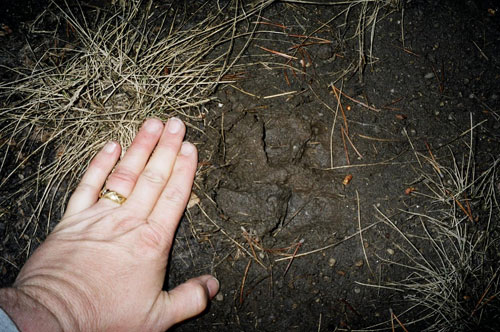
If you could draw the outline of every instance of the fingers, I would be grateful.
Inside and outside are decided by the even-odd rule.
[[[148,160],[160,137],[163,130],[163,123],[157,119],[148,119],[142,126],[122,160],[118,164],[114,172],[108,178],[106,182],[106,188],[110,190],[115,191],[126,197],[131,193],[139,176],[143,170]],[[101,199],[107,204],[117,204],[107,199]]]
[[[170,177],[180,149],[185,132],[185,127],[181,120],[172,117],[167,123],[153,154],[142,172],[139,176],[135,186],[125,205],[127,205],[137,212],[139,217],[147,217],[155,205]]]
[[[168,251],[176,229],[189,199],[197,165],[197,155],[195,146],[189,142],[184,142],[178,155],[171,175],[157,202],[152,211],[147,219],[148,223],[155,223],[163,232],[167,241],[165,244]]]
[[[213,298],[219,290],[219,282],[213,277],[209,275],[206,275],[191,279],[168,292],[162,292],[154,305],[153,311],[156,320],[159,322],[162,329],[166,329],[175,324],[197,315],[204,311],[207,306],[209,300]]]
[[[67,216],[75,214],[84,210],[93,205],[97,201],[99,193],[109,174],[118,160],[121,150],[119,145],[115,142],[108,142],[94,158],[91,162],[81,181],[70,198],[65,214]]]

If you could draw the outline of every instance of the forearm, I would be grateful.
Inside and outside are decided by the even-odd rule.
[[[15,288],[7,288],[3,289],[0,289],[0,307],[5,311],[18,327],[20,331],[24,332],[39,331],[63,331],[59,323],[54,315],[46,307],[30,296]]]

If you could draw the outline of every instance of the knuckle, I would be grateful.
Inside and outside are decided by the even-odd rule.
[[[150,169],[145,169],[141,175],[145,180],[153,184],[160,184],[162,185],[166,183],[168,179],[166,175],[156,170]]]
[[[159,148],[172,153],[177,154],[177,152],[180,148],[181,143],[182,141],[182,137],[177,137],[176,135],[176,137],[168,139],[169,140],[161,140],[158,144],[158,148]]]
[[[122,182],[129,184],[134,185],[137,179],[137,175],[133,172],[129,170],[124,168],[119,167],[112,173],[111,173],[108,179],[108,183],[112,183],[113,181]]]
[[[178,205],[184,205],[186,201],[186,193],[178,186],[167,186],[162,193],[161,198],[163,200],[169,203],[169,204]]]
[[[85,183],[81,182],[75,189],[74,193],[72,194],[92,194],[100,189],[88,183]]]
[[[164,229],[160,227],[158,223],[153,221],[148,221],[148,227],[143,227],[141,236],[142,242],[147,249],[151,249],[160,250],[165,247],[165,241],[166,235]]]
[[[192,282],[192,285],[193,289],[192,289],[194,297],[195,300],[193,302],[195,306],[194,310],[198,313],[201,313],[207,307],[208,303],[208,296],[207,291],[204,286],[197,282]]]

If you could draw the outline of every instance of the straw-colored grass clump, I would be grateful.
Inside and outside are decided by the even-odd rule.
[[[434,158],[418,153],[419,159],[426,162],[423,166],[430,166],[418,169],[418,185],[423,187],[413,194],[424,197],[423,204],[403,212],[404,222],[397,222],[378,211],[380,219],[383,223],[398,234],[391,244],[398,254],[396,258],[379,257],[380,260],[407,277],[371,286],[394,290],[400,293],[409,309],[398,316],[403,325],[410,326],[414,324],[426,331],[472,331],[495,330],[500,316],[500,303],[498,297],[500,290],[500,268],[498,263],[500,246],[500,235],[498,231],[498,221],[500,217],[500,206],[498,200],[499,167],[500,161],[499,157],[489,157],[489,161],[480,163],[490,166],[479,169],[476,165],[471,128],[471,139],[468,144],[469,150],[462,160],[456,160],[454,153],[450,151],[448,161],[439,162]],[[399,325],[393,318],[392,324]]]
[[[20,193],[27,194],[35,186],[45,188],[34,211],[40,213],[62,184],[74,184],[95,152],[107,141],[116,140],[126,146],[131,142],[139,123],[148,117],[167,118],[174,115],[179,116],[191,124],[204,118],[204,105],[210,101],[214,89],[224,81],[224,75],[229,71],[252,36],[252,26],[239,27],[239,23],[269,5],[273,0],[245,2],[231,1],[222,8],[208,2],[189,16],[182,5],[171,4],[169,8],[157,9],[153,1],[133,0],[103,9],[64,5],[60,6],[54,2],[30,25],[31,34],[44,40],[40,46],[27,45],[23,68],[12,69],[17,79],[0,85],[0,117],[2,161],[0,165],[2,173],[7,174],[0,186],[4,192],[9,179],[24,165],[34,162],[39,168],[38,172],[17,184],[8,197],[4,197],[4,203]],[[234,44],[237,38],[241,38],[239,50]]]

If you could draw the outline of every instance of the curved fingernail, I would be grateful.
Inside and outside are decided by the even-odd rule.
[[[190,155],[191,154],[195,151],[195,149],[194,145],[188,142],[183,142],[181,147],[180,154],[186,156]]]
[[[144,127],[148,133],[155,133],[159,131],[163,126],[163,125],[161,122],[161,121],[154,119],[149,119],[144,123]]]
[[[117,146],[117,143],[111,141],[107,143],[106,144],[104,147],[104,151],[107,153],[113,153],[115,150]]]
[[[220,287],[220,283],[219,282],[216,278],[212,277],[207,281],[206,285],[208,289],[209,293],[209,297],[212,299],[218,292]]]
[[[183,125],[182,121],[177,118],[173,117],[174,118],[170,118],[167,123],[167,127],[168,131],[172,134],[175,134],[181,131]]]

